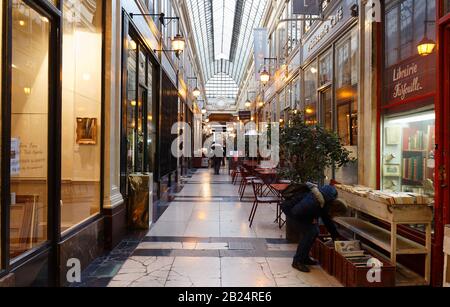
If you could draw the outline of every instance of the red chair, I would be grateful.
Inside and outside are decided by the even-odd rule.
[[[276,222],[279,222],[281,217],[280,210],[280,198],[276,197],[266,196],[261,196],[260,191],[261,191],[261,187],[260,187],[258,182],[254,180],[253,179],[251,183],[252,183],[255,199],[250,215],[249,220],[250,224],[250,228],[252,227],[255,216],[259,205],[262,204],[276,204],[277,206]]]

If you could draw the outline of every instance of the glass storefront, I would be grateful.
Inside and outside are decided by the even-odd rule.
[[[48,19],[40,14],[21,0],[14,0],[12,6],[12,83],[11,124],[11,174],[10,189],[11,193],[10,214],[10,257],[14,258],[34,248],[47,241],[48,191],[48,150],[49,86],[49,48],[51,26]]]
[[[427,55],[419,54],[419,44],[425,38],[434,40],[436,36],[436,27],[435,23],[436,11],[436,0],[404,0],[402,1],[387,1],[385,15],[386,20],[384,52],[386,56],[385,63],[382,110],[383,122],[381,129],[381,188],[390,191],[412,193],[422,195],[425,202],[430,204],[434,203],[435,191],[435,146],[437,142],[435,128],[436,116],[434,107],[436,91],[436,52]],[[424,232],[424,229],[412,226]]]
[[[101,120],[102,96],[101,92],[102,84],[102,0],[86,2],[81,0],[63,1],[63,73],[62,112],[62,141],[61,228],[63,232],[82,222],[100,212],[101,168]]]
[[[125,130],[126,138],[126,169],[123,171],[128,175],[134,173],[155,173],[156,147],[156,119],[154,115],[155,110],[153,89],[154,85],[154,75],[155,71],[153,63],[148,52],[135,36],[134,34],[128,34],[125,48],[127,56],[127,66],[126,94],[126,107],[123,111],[124,117],[123,129]],[[122,186],[122,191],[126,191],[128,187]],[[122,185],[126,184],[123,180]]]
[[[358,147],[358,52],[359,48],[358,37],[358,27],[354,27],[333,44],[333,48],[325,51],[316,59],[304,69],[304,105],[301,109],[305,115],[305,119],[308,124],[315,124],[320,123],[326,130],[336,132],[344,147],[350,151],[352,156],[357,157]],[[328,172],[327,176],[345,184],[356,184],[358,180],[358,163],[353,163],[345,167]]]

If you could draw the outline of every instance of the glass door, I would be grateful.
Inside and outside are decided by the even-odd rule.
[[[30,6],[26,1],[14,0],[12,6],[12,70],[11,103],[11,156],[10,191],[11,195],[10,208],[10,232],[9,255],[12,260],[26,253],[39,247],[48,241],[49,237],[48,221],[49,209],[49,167],[49,109],[52,92],[50,69],[51,65],[50,52],[50,42],[52,25],[48,17],[39,12],[39,8]]]

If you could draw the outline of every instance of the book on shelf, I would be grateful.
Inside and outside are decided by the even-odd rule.
[[[406,158],[403,159],[403,172],[402,176],[404,180],[408,180],[413,181],[420,182],[424,180],[426,172],[426,165],[427,161],[425,157],[419,156],[421,157],[417,156],[416,157]]]

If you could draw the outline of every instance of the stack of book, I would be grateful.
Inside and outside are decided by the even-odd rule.
[[[343,191],[362,197],[370,199],[390,206],[395,205],[427,205],[431,203],[432,199],[420,194],[413,193],[403,192],[381,191],[363,187],[359,186],[337,185],[336,188]]]
[[[335,246],[336,252],[340,254],[355,266],[358,267],[368,267],[370,261],[374,257],[366,253],[362,248],[360,241],[336,241]]]

